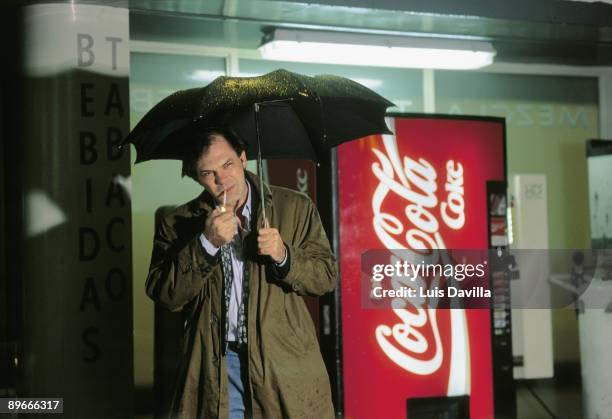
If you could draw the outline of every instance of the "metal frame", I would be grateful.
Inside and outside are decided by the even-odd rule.
[[[532,75],[565,76],[597,78],[599,89],[598,105],[599,115],[599,138],[612,138],[612,67],[588,67],[553,65],[501,63],[496,63],[488,67],[474,71],[493,74],[509,74]],[[239,59],[263,59],[257,50],[222,47],[210,47],[198,45],[140,41],[130,41],[130,52],[204,56],[224,58],[226,63],[226,75],[235,76],[240,76]],[[341,418],[344,412],[342,376],[342,343],[340,338],[331,342],[336,356],[333,381],[335,385],[334,392],[337,398],[337,412]],[[423,110],[425,114],[436,114],[435,87],[435,70],[423,69],[422,78]],[[325,304],[334,303],[332,328],[339,334],[341,330],[340,295],[340,286],[331,297],[331,301],[327,300],[321,303],[321,307]],[[338,255],[338,247],[337,202],[333,196],[326,209],[332,216],[332,225],[327,226],[332,232],[332,238],[334,249]],[[337,176],[333,175],[337,170],[336,153],[332,152],[327,167],[321,168],[332,172],[332,185],[328,185],[334,197],[337,186]],[[496,117],[482,117],[482,119],[490,119]],[[506,139],[504,133],[504,149],[506,144]],[[402,115],[408,115],[402,111]]]

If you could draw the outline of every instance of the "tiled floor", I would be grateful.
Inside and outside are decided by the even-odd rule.
[[[517,419],[546,419],[550,418],[565,419],[588,419],[583,416],[582,400],[582,395],[580,382],[575,383],[567,382],[561,384],[557,381],[551,379],[549,380],[520,380],[516,382]],[[143,412],[135,417],[135,419],[154,419],[152,414],[146,414]],[[530,390],[530,386],[537,397],[539,397],[552,413],[548,413],[546,409],[540,404]]]
[[[582,403],[582,391],[579,383],[573,385],[567,383],[560,385],[552,380],[529,380],[529,381],[516,381],[517,419],[543,419],[547,418],[570,419],[584,419]],[[543,403],[547,406],[551,413],[550,413],[537,401],[536,396],[539,397]],[[536,395],[535,397],[530,390],[529,386]]]

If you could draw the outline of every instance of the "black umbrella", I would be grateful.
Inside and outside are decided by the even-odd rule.
[[[158,103],[144,116],[122,143],[133,143],[137,151],[137,163],[153,159],[182,159],[189,140],[189,130],[210,126],[229,125],[246,141],[248,158],[257,157],[261,169],[261,158],[290,157],[302,157],[315,160],[332,147],[349,140],[379,133],[390,133],[384,121],[385,111],[392,103],[364,86],[349,79],[332,75],[306,76],[283,70],[277,70],[259,77],[220,77],[204,87],[175,92]]]

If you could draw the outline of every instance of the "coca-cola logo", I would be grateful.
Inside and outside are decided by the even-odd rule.
[[[405,259],[406,251],[418,251],[418,258],[427,260],[431,263],[438,261],[440,254],[435,249],[447,249],[439,226],[443,225],[453,230],[460,230],[466,223],[464,192],[464,168],[460,162],[449,160],[445,164],[446,171],[443,191],[438,191],[438,173],[432,164],[424,158],[413,159],[409,156],[400,156],[395,136],[383,136],[384,151],[372,147],[376,160],[371,167],[372,173],[379,182],[372,197],[373,227],[376,235],[382,244],[393,253],[392,259],[397,259],[400,253],[393,250],[402,250],[402,259]],[[375,334],[377,343],[388,358],[406,371],[420,375],[430,375],[437,371],[442,364],[445,355],[438,325],[436,308],[425,308],[425,301],[396,298],[392,303],[393,311],[398,321],[395,325],[380,324],[376,327]],[[450,316],[453,340],[452,345],[460,345],[464,356],[469,352],[466,345],[466,337],[458,326],[466,321],[463,311],[460,316],[456,313]],[[451,390],[451,383],[458,378],[465,383],[465,366],[451,364],[451,375],[449,379],[449,394]],[[404,209],[403,214],[384,212],[383,207],[388,199],[399,200]],[[392,280],[393,287],[407,286],[429,288],[423,278],[418,277],[408,283],[397,279]],[[429,287],[437,286],[440,278],[428,278]]]
[[[435,309],[427,309],[419,308],[415,312],[405,309],[393,309],[394,313],[399,317],[400,322],[390,327],[384,324],[377,327],[375,333],[377,342],[385,354],[395,363],[407,371],[420,375],[431,375],[440,368],[443,358],[443,348],[437,323]],[[434,354],[427,360],[411,354],[421,355],[429,351],[429,342],[419,328],[423,328],[430,321],[434,339]]]
[[[427,160],[420,158],[416,161],[407,156],[403,156],[403,165],[400,159],[395,139],[385,135],[384,142],[386,154],[377,149],[371,149],[379,161],[372,164],[372,172],[380,182],[373,195],[372,203],[374,216],[373,225],[376,234],[387,249],[442,249],[447,248],[439,231],[439,222],[433,211],[438,207],[437,188],[437,172]],[[464,181],[462,164],[451,160],[446,163],[447,175],[445,186],[446,200],[440,204],[440,217],[447,227],[456,230],[461,229],[465,223]],[[391,191],[406,202],[405,215],[409,223],[405,233],[404,225],[398,216],[381,211],[382,205]],[[405,242],[398,241],[395,237],[404,234]]]

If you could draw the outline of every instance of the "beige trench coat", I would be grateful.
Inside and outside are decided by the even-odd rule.
[[[284,279],[278,280],[269,260],[257,255],[256,233],[247,236],[246,249],[250,281],[248,304],[248,367],[254,418],[330,418],[334,416],[328,375],[321,356],[313,323],[301,295],[320,295],[334,290],[337,275],[336,264],[316,208],[307,196],[285,188],[264,186],[265,203],[270,225],[278,229],[289,250],[289,272]],[[228,414],[227,377],[222,350],[222,322],[223,278],[221,265],[218,260],[205,254],[199,241],[205,219],[214,206],[210,195],[205,191],[198,198],[177,208],[164,218],[156,233],[149,274],[146,283],[146,292],[155,301],[173,311],[182,311],[184,323],[183,346],[184,353],[177,373],[177,383],[171,409],[173,418],[226,418]],[[247,178],[251,184],[258,222],[261,226],[261,207],[259,203],[259,180],[248,171]]]

